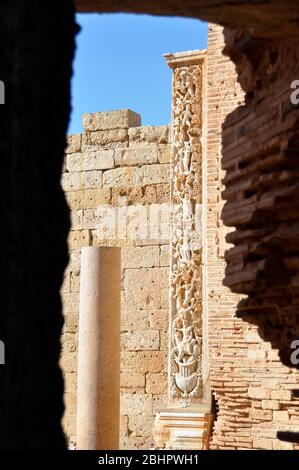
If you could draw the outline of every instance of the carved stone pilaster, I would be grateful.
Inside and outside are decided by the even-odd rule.
[[[169,54],[165,56],[169,66],[173,69],[172,135],[173,152],[171,167],[171,199],[172,207],[170,248],[171,252],[170,273],[170,314],[169,395],[172,402],[191,402],[203,396],[202,367],[202,261],[201,224],[201,168],[202,106],[202,72],[205,53],[201,51],[193,51],[174,54]]]

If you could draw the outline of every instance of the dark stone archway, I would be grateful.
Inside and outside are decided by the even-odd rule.
[[[45,3],[38,0],[2,0],[0,7],[0,65],[0,78],[6,84],[6,104],[1,109],[1,131],[0,138],[1,160],[1,206],[2,222],[0,255],[2,296],[1,300],[0,339],[6,343],[6,365],[1,367],[0,406],[1,424],[0,447],[20,449],[65,448],[65,443],[60,422],[63,411],[63,387],[61,373],[58,366],[62,320],[59,290],[67,260],[66,238],[69,226],[68,211],[60,185],[60,178],[70,106],[70,90],[71,65],[74,48],[75,24],[72,0],[55,0]],[[233,28],[251,29],[251,34],[239,33],[230,40],[227,51],[236,62],[241,80],[246,67],[255,73],[256,68],[269,55],[281,35],[291,36],[295,48],[299,27],[299,16],[297,0],[248,1],[190,0],[139,1],[77,0],[76,5],[80,11],[116,12],[120,11],[197,17]],[[254,89],[248,90],[246,106],[236,112],[241,114],[259,109],[261,99],[268,89],[269,79],[253,80]],[[281,67],[270,73],[273,84],[282,79],[278,72],[294,61],[294,56],[286,56],[278,46],[274,51],[281,56],[275,61]],[[297,152],[297,136],[292,140],[292,128],[299,122],[295,119],[281,123],[289,139],[289,150]],[[262,47],[254,48],[255,54],[249,53],[255,43],[255,36]],[[287,113],[282,100],[277,109]],[[289,76],[280,85],[286,87]]]
[[[6,365],[0,367],[0,449],[30,449],[65,448],[65,441],[60,422],[63,411],[63,380],[58,364],[60,349],[60,335],[63,322],[59,291],[68,258],[66,240],[69,227],[68,209],[60,185],[60,177],[63,160],[66,134],[70,110],[70,96],[69,87],[75,35],[74,10],[71,1],[54,0],[48,3],[38,1],[3,0],[0,5],[0,75],[5,84],[6,104],[0,108],[1,123],[0,132],[1,169],[0,173],[1,201],[1,246],[0,250],[1,278],[0,335],[6,346]]]

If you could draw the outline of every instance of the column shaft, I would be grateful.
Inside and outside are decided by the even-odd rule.
[[[80,302],[78,360],[77,424],[77,449],[104,450],[118,449],[119,445],[120,384],[120,275],[121,271],[120,262],[120,248],[83,247],[81,255]]]

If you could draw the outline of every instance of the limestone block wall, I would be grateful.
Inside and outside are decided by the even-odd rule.
[[[140,127],[140,115],[127,110],[105,113],[87,114],[83,116],[84,133],[77,135],[69,135],[63,174],[62,183],[71,212],[72,225],[68,240],[70,256],[70,262],[66,270],[62,293],[65,324],[62,340],[62,355],[61,360],[65,381],[65,401],[66,409],[63,422],[65,431],[70,441],[75,441],[78,313],[80,270],[80,251],[83,246],[121,246],[122,265],[121,378],[121,448],[149,448],[153,445],[152,436],[153,419],[157,408],[166,401],[167,383],[168,313],[169,240],[168,226],[166,218],[169,199],[169,173],[170,147],[168,126],[156,127]]]
[[[228,231],[223,224],[221,216],[223,204],[221,200],[222,180],[224,173],[221,168],[222,125],[227,115],[244,102],[243,94],[237,82],[234,64],[221,53],[224,46],[222,27],[209,24],[209,36],[207,56],[207,100],[208,118],[207,141],[207,159],[208,247],[208,289],[209,335],[211,376],[212,387],[219,410],[212,440],[212,449],[292,449],[297,447],[292,444],[279,441],[276,437],[277,431],[299,431],[299,401],[293,396],[292,389],[298,389],[299,379],[298,372],[282,365],[277,350],[271,348],[271,344],[262,340],[256,327],[236,318],[237,305],[241,297],[232,293],[222,284],[225,274],[224,252],[229,247],[225,241],[225,236]],[[230,131],[230,138],[226,137],[226,149],[230,143],[231,152],[242,149],[237,140],[241,132],[237,131],[238,119],[234,119]],[[267,120],[267,111],[271,106],[263,108],[263,122]],[[249,125],[254,126],[254,112],[248,118]],[[243,135],[247,135],[247,131],[242,127]],[[226,150],[227,158],[230,153]]]

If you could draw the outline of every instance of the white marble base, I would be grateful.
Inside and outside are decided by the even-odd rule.
[[[154,437],[157,450],[158,449],[208,450],[210,437],[212,432],[213,416],[210,406],[205,404],[198,404],[183,408],[171,408],[158,411],[156,417],[154,427]]]

